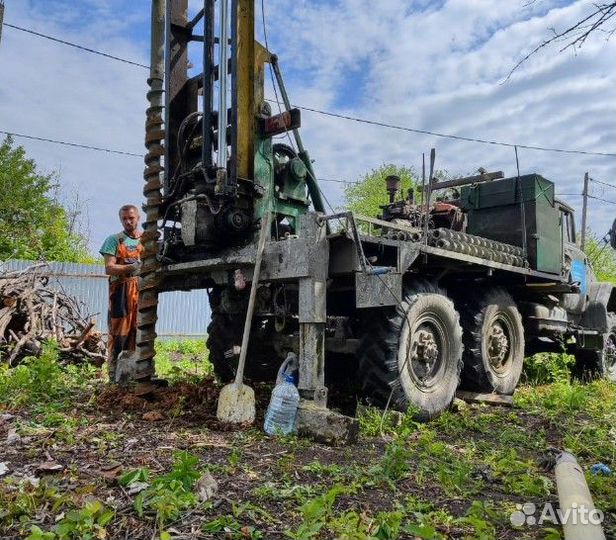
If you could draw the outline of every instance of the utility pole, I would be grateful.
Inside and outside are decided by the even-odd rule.
[[[1,41],[3,25],[4,8],[4,4],[3,0],[0,0],[0,41]]]
[[[589,174],[587,171],[584,176],[583,200],[583,204],[581,229],[581,249],[584,250],[585,248],[586,235],[587,219],[588,195],[589,178]]]

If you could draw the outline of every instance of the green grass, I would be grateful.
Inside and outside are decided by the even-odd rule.
[[[157,341],[155,347],[156,355],[155,359],[156,365],[156,371],[158,376],[172,381],[187,379],[201,378],[204,376],[213,375],[213,368],[209,360],[209,353],[206,345],[205,340],[187,339],[181,340]]]
[[[479,539],[512,535],[509,517],[516,503],[533,502],[539,506],[557,498],[552,472],[543,467],[552,447],[567,449],[575,454],[585,474],[597,508],[613,513],[616,490],[613,477],[591,475],[590,466],[601,461],[616,471],[616,456],[613,442],[616,419],[616,386],[604,380],[583,384],[572,382],[563,369],[569,358],[545,355],[529,361],[524,383],[515,393],[513,408],[461,404],[426,425],[415,421],[413,410],[403,414],[359,407],[360,443],[355,448],[325,449],[297,436],[269,440],[257,429],[226,433],[188,424],[163,443],[169,452],[150,452],[160,462],[134,463],[121,481],[124,491],[133,481],[146,481],[147,489],[127,500],[117,483],[106,483],[81,475],[76,465],[67,465],[63,473],[42,478],[37,487],[22,478],[0,479],[0,535],[15,534],[36,539],[105,537],[116,532],[119,520],[129,519],[140,530],[150,526],[149,537],[166,538],[166,529],[180,528],[184,516],[197,516],[201,533],[208,537],[265,538],[274,533],[291,538],[390,539],[410,537],[437,540],[448,538]],[[75,409],[75,403],[87,404],[96,389],[103,387],[99,369],[59,365],[55,348],[50,344],[40,359],[29,359],[16,369],[0,368],[0,408],[20,412],[13,422],[19,436],[33,439],[24,450],[24,460],[40,463],[43,449],[56,456],[88,439],[91,451],[103,460],[120,451],[127,433],[113,424],[97,425],[97,410]],[[157,373],[175,383],[212,374],[204,343],[195,340],[157,343]],[[199,502],[194,485],[206,465],[221,487],[220,502]],[[536,539],[559,533],[538,528],[515,531],[514,537]],[[245,490],[231,498],[225,489],[239,478],[251,478]],[[128,505],[120,512],[106,501],[110,492]],[[202,434],[213,449],[186,446]],[[166,438],[154,424],[138,424],[135,429],[152,430]]]

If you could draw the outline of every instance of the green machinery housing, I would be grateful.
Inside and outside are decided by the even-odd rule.
[[[461,190],[461,207],[466,211],[468,220],[467,231],[470,234],[525,248],[531,268],[544,272],[558,274],[562,272],[563,242],[561,224],[561,213],[555,197],[554,183],[537,174],[530,174],[522,176],[465,186]]]

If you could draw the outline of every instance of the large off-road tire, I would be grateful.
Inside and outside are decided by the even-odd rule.
[[[523,323],[521,315],[511,295],[500,287],[488,290],[465,305],[462,310],[462,323],[464,330],[464,365],[462,373],[462,386],[466,389],[489,393],[512,394],[518,383],[523,367],[525,344]]]
[[[212,364],[216,377],[223,383],[228,383],[234,379],[237,367],[238,356],[233,354],[233,347],[241,345],[244,322],[243,315],[231,315],[213,311],[211,317],[211,321],[207,329],[208,334],[207,345],[209,352],[209,359]],[[274,348],[269,345],[268,333],[272,330],[269,321],[254,319],[252,327],[245,368],[245,377],[252,381],[274,381],[277,370],[282,361],[275,352]]]
[[[232,358],[225,356],[235,344],[238,344],[238,331],[241,343],[241,331],[238,326],[238,321],[235,317],[220,313],[212,312],[211,320],[207,328],[207,345],[209,353],[209,360],[213,367],[216,377],[223,383],[231,382],[235,375],[236,365],[234,365]]]
[[[597,378],[605,378],[616,383],[616,314],[608,313],[608,331],[604,337],[602,350],[593,351],[580,349],[575,353],[576,363],[574,370],[574,374],[579,378],[589,380]]]
[[[389,403],[395,409],[405,411],[411,406],[417,410],[417,416],[422,420],[433,418],[449,407],[453,400],[459,383],[463,349],[461,328],[458,314],[452,301],[434,284],[422,283],[408,290],[404,299],[396,308],[369,317],[358,353],[359,362],[358,373],[363,395],[376,405],[384,406]]]

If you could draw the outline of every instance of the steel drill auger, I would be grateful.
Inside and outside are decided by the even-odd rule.
[[[162,186],[161,177],[163,170],[161,159],[164,155],[163,141],[165,137],[163,122],[163,71],[164,67],[163,56],[164,32],[164,2],[154,1],[152,5],[152,50],[150,75],[148,82],[150,89],[147,95],[150,105],[146,111],[145,144],[147,151],[144,160],[146,166],[144,172],[145,185],[143,190],[146,201],[144,206],[145,216],[143,227],[142,244],[144,248],[140,277],[136,343],[137,347],[135,362],[135,379],[140,380],[149,380],[154,373],[155,340],[156,336],[155,327],[157,319],[158,295],[160,280],[160,265],[157,258],[158,250],[158,221],[160,217],[160,207],[162,200],[161,190]]]
[[[160,160],[164,150],[161,142],[164,138],[162,114],[162,106],[153,106],[147,109],[146,130],[146,146],[148,150],[145,159],[146,167],[144,171],[145,186],[143,191],[147,201],[144,206],[145,218],[143,225],[142,245],[144,249],[139,288],[139,295],[137,329],[137,345],[138,355],[136,369],[136,379],[150,378],[154,372],[153,361],[155,353],[154,348],[154,342],[156,337],[155,326],[157,318],[158,296],[158,287],[160,280],[160,265],[157,259],[158,249],[158,221],[160,212],[161,196],[161,183],[160,176],[163,170]],[[162,94],[162,90],[156,90],[151,82],[151,90],[149,94],[158,93]]]

